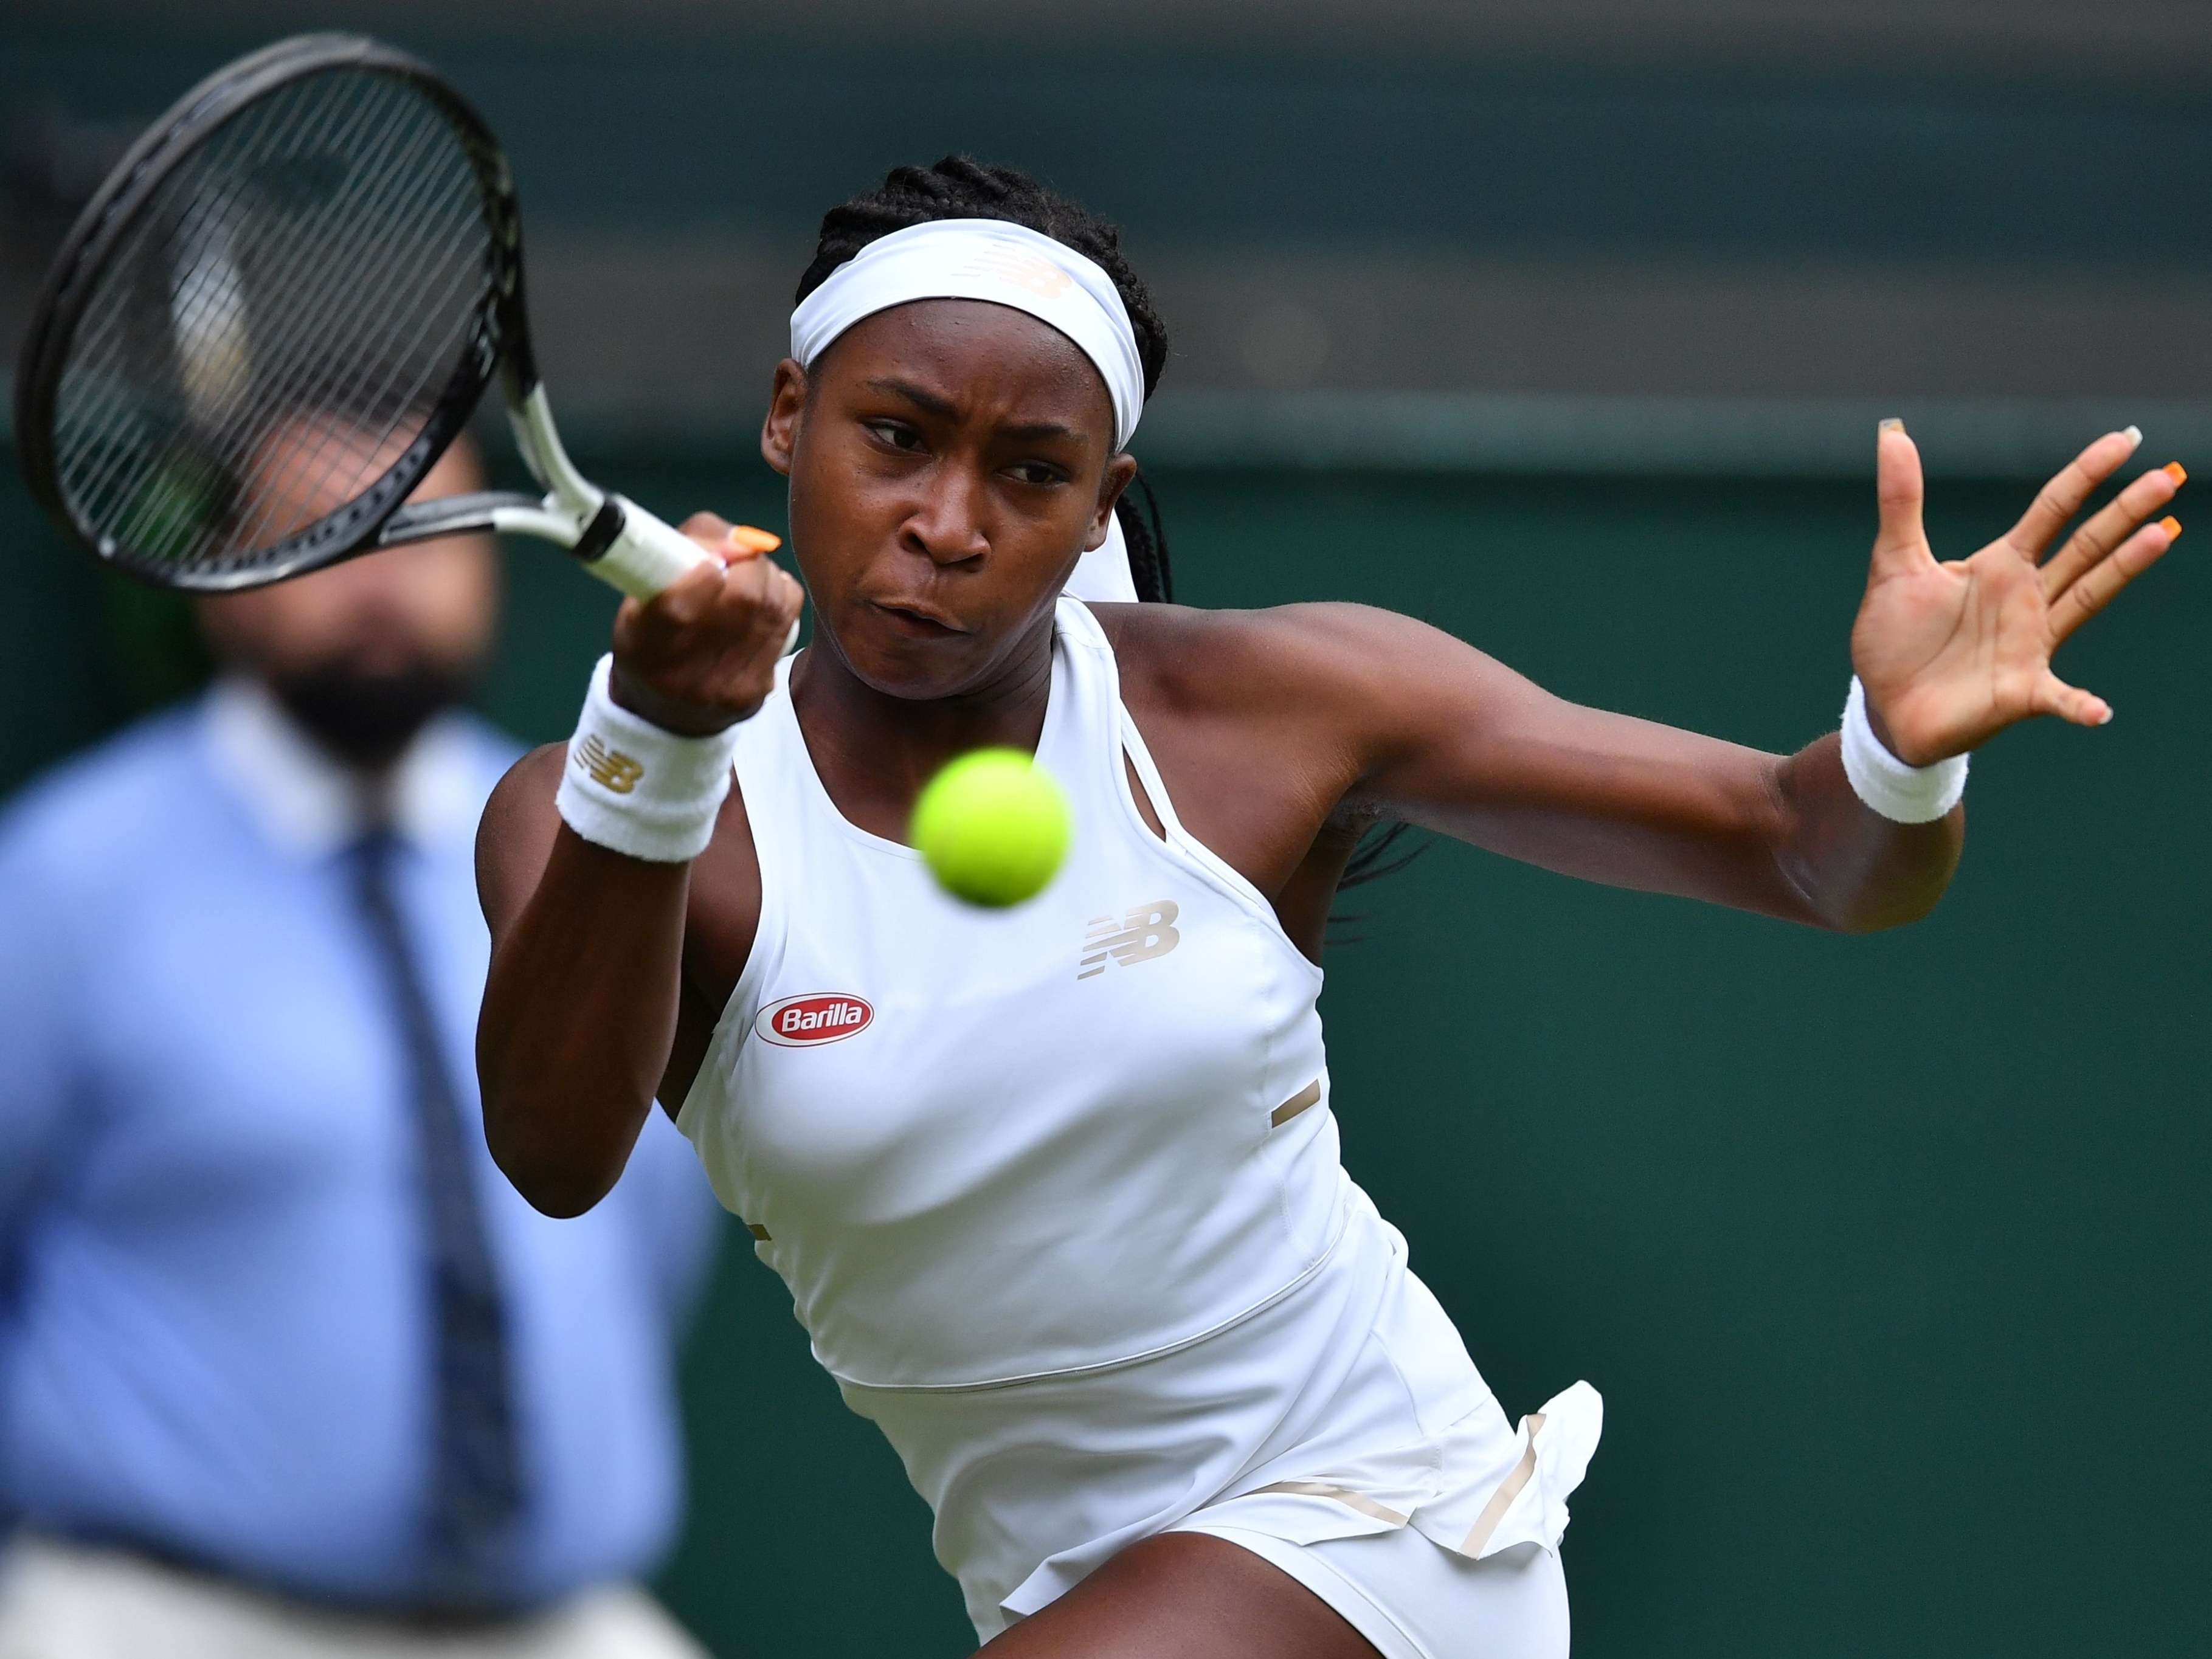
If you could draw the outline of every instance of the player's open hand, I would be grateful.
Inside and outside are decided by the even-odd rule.
[[[2046,560],[2045,550],[2097,487],[2130,458],[2140,438],[2130,431],[2101,437],[2046,484],[2018,524],[2003,538],[1963,561],[1936,561],[1922,526],[1923,477],[1917,449],[1899,424],[1885,422],[1877,440],[1880,523],[1868,585],[1852,633],[1852,656],[1875,731],[1899,759],[1917,766],[1972,750],[2008,725],[2045,713],[2088,726],[2105,723],[2112,712],[2103,699],[2058,679],[2050,666],[2057,647],[2166,550],[2181,530],[2172,519],[2143,522],[2173,498],[2185,476],[2177,463],[2135,478]]]
[[[757,712],[774,686],[775,670],[804,600],[800,584],[767,556],[778,538],[702,513],[685,520],[681,530],[711,556],[647,603],[628,598],[614,621],[611,694],[615,702],[672,732],[699,736],[722,730]]]

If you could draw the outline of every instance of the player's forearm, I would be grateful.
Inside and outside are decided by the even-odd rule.
[[[567,1217],[586,1211],[610,1190],[622,1172],[666,1066],[676,1024],[689,866],[646,862],[586,842],[563,826],[534,891],[495,944],[478,1027],[477,1057],[488,1140],[495,1162],[535,1208]]]
[[[1436,739],[1422,767],[1400,774],[1385,810],[1498,853],[1587,880],[1710,902],[1814,926],[1866,932],[1921,916],[1940,896],[1959,855],[1959,822],[1902,826],[1869,811],[1851,791],[1832,734],[1786,758],[1665,726],[1565,703],[1529,689],[1487,730],[1470,716],[1478,740]]]
[[[1964,831],[1963,804],[1929,823],[1899,823],[1877,814],[1858,799],[1844,771],[1838,737],[1832,732],[1778,764],[1774,775],[1780,816],[1773,846],[1777,867],[1804,899],[1812,921],[1845,932],[1870,932],[1917,920],[1931,910],[1948,886],[1960,856]]]

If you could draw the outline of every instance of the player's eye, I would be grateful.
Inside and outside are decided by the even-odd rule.
[[[1049,485],[1066,482],[1068,475],[1061,469],[1042,461],[1030,460],[1017,463],[1006,470],[1018,483],[1035,485]]]
[[[890,448],[906,453],[924,453],[925,446],[921,430],[908,422],[888,417],[863,421],[862,425],[876,440]]]

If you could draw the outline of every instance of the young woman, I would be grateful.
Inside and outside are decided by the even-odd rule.
[[[1514,1428],[1389,1227],[1343,1174],[1316,1004],[1324,917],[1362,829],[1401,820],[1559,871],[1852,932],[1913,921],[1937,901],[1960,854],[1966,751],[2031,714],[2101,725],[2111,711],[2051,673],[2051,650],[2170,544],[2179,468],[2143,472],[2045,559],[2044,554],[2137,436],[2102,437],[2045,488],[2010,535],[1965,561],[1937,563],[1922,534],[1917,453],[1893,422],[1877,438],[1880,520],[1844,727],[1787,758],[1562,702],[1462,642],[1402,617],[1343,604],[1222,613],[1136,603],[1117,506],[1136,469],[1124,449],[1166,355],[1164,333],[1108,227],[1019,175],[953,159],[831,212],[775,381],[763,453],[788,479],[793,550],[815,610],[814,646],[779,664],[800,586],[705,514],[685,528],[718,556],[648,605],[624,604],[574,739],[520,763],[486,812],[479,872],[496,946],[479,1035],[487,1129],[501,1168],[539,1208],[574,1214],[610,1189],[655,1097],[674,1108],[727,1206],[746,1220],[852,1407],[880,1424],[936,1515],[936,1547],[995,1656],[1559,1656],[1569,1628],[1556,1546],[1599,1426],[1597,1396],[1582,1383]],[[939,891],[902,837],[918,789],[951,757],[986,744],[1033,750],[1074,804],[1074,848],[1042,896],[1008,912],[969,910]],[[1157,587],[1157,550],[1136,537],[1137,577]]]

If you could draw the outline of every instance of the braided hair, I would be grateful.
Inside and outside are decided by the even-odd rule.
[[[793,303],[802,301],[838,267],[880,237],[923,223],[950,219],[994,219],[1022,225],[1084,254],[1107,272],[1128,313],[1143,372],[1145,396],[1149,399],[1166,364],[1168,334],[1148,292],[1121,250],[1119,228],[1016,169],[987,165],[957,154],[927,167],[903,166],[890,170],[880,185],[830,209],[822,222],[816,255],[799,279]],[[1157,501],[1141,474],[1134,482],[1147,510],[1141,512],[1132,491],[1125,490],[1115,509],[1128,548],[1134,585],[1140,600],[1165,601],[1172,596],[1167,545]]]

